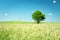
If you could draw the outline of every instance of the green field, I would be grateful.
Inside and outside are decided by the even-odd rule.
[[[39,23],[41,24],[32,23],[22,22],[24,23],[20,22],[22,23],[14,22],[0,22],[0,40],[60,40],[60,23],[55,23],[57,22],[53,23],[54,22],[49,23],[45,22],[47,23]]]

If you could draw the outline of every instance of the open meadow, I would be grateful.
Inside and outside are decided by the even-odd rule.
[[[38,24],[34,23],[0,23],[0,40],[60,40],[60,23],[42,23]]]

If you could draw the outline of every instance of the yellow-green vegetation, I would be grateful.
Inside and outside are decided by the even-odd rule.
[[[0,23],[0,40],[60,40],[60,23],[42,23],[38,24],[30,23]]]

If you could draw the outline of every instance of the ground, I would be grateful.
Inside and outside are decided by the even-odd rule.
[[[0,26],[0,40],[60,40],[60,23],[53,22],[55,23],[51,22],[53,23],[42,23],[38,24],[34,23],[26,23],[28,22],[24,23],[26,22],[22,23],[23,22],[19,23],[14,22],[12,23],[7,22],[9,23],[5,22],[2,23],[1,21]]]

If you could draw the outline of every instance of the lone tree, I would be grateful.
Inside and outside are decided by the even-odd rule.
[[[32,16],[32,20],[33,18],[37,23],[38,25],[39,23],[39,22],[44,20],[45,19],[45,15],[41,12],[37,10],[38,11],[33,12]]]

